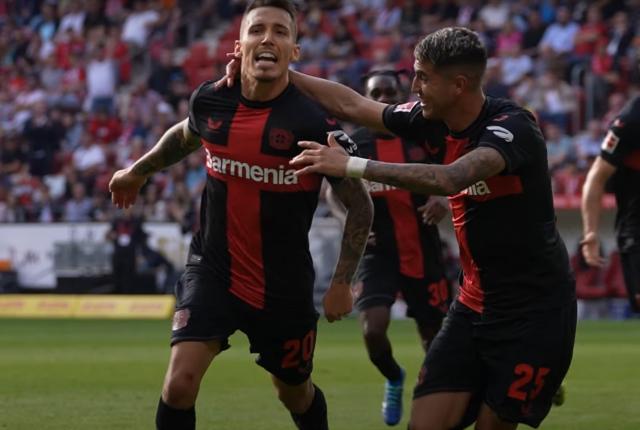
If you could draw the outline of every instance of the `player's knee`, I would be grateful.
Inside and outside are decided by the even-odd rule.
[[[165,382],[163,389],[163,400],[170,406],[178,408],[188,408],[194,405],[199,386],[199,381],[194,374],[187,372],[171,375]]]
[[[363,335],[366,343],[370,348],[374,348],[385,343],[386,333],[385,329],[383,327],[372,324],[366,326],[363,331]]]
[[[300,386],[281,386],[277,387],[278,398],[289,411],[295,413],[304,413],[313,399],[313,388],[312,384],[306,384],[306,383]]]

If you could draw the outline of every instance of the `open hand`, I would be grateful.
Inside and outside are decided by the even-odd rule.
[[[333,135],[329,133],[328,138],[328,146],[312,141],[299,141],[298,145],[305,149],[288,163],[297,169],[295,173],[298,176],[311,173],[318,173],[334,177],[346,177],[346,168],[349,157],[347,153],[336,141]]]

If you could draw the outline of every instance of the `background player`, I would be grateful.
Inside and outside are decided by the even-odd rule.
[[[295,83],[339,117],[373,128],[408,138],[442,139],[446,146],[444,165],[386,163],[349,156],[333,144],[330,148],[314,142],[302,142],[305,151],[293,161],[300,175],[315,172],[339,176],[345,175],[398,186],[417,192],[449,196],[463,272],[461,289],[441,329],[428,351],[415,389],[410,428],[414,430],[463,428],[475,419],[477,430],[515,429],[520,422],[537,427],[548,413],[553,397],[570,365],[575,337],[575,287],[565,246],[556,229],[545,141],[531,113],[506,100],[485,97],[481,85],[487,61],[486,50],[475,33],[465,28],[445,28],[427,35],[415,48],[415,76],[412,88],[420,102],[391,106],[370,100],[339,84],[293,73]],[[476,410],[474,399],[481,400]]]
[[[287,163],[299,150],[295,143],[302,139],[324,139],[337,125],[323,110],[289,83],[287,71],[289,63],[298,59],[299,48],[296,44],[295,10],[291,2],[282,0],[257,0],[247,6],[235,52],[242,60],[243,71],[239,85],[216,91],[211,82],[204,82],[191,96],[189,118],[168,130],[152,150],[127,169],[116,172],[110,184],[114,202],[121,207],[129,207],[150,175],[178,161],[202,145],[205,149],[208,178],[201,206],[201,229],[193,238],[185,272],[176,287],[177,303],[173,324],[171,356],[156,417],[157,429],[195,429],[195,402],[201,379],[215,356],[229,346],[228,338],[237,329],[247,333],[252,352],[260,354],[256,362],[270,372],[279,397],[300,429],[328,429],[326,405],[322,391],[313,385],[310,378],[316,336],[317,314],[313,306],[312,294],[314,275],[308,244],[308,234],[322,179],[320,175],[297,178]],[[367,238],[372,218],[372,202],[359,180],[333,181],[334,190],[348,210],[340,257],[329,289],[324,298],[325,313],[329,322],[339,319],[352,310],[351,282]],[[343,133],[338,140],[348,146],[353,143]]]
[[[626,105],[612,123],[602,144],[600,154],[590,168],[583,188],[582,199],[583,230],[582,251],[587,263],[593,266],[603,267],[604,259],[600,256],[599,223],[601,208],[601,202],[607,181],[611,178],[618,209],[615,225],[618,245],[628,297],[633,311],[640,312],[640,139],[640,97],[637,96]]]
[[[407,315],[415,319],[425,351],[439,329],[449,304],[449,291],[443,268],[441,243],[436,225],[448,212],[446,204],[441,198],[412,193],[392,186],[365,181],[374,204],[374,218],[371,235],[357,275],[356,307],[359,311],[365,343],[370,360],[386,379],[382,411],[384,423],[395,426],[402,418],[402,396],[405,372],[393,357],[392,348],[387,332],[390,321],[390,309],[400,291],[408,306]],[[442,152],[437,148],[431,148],[425,140],[402,139],[389,134],[375,132],[363,127],[355,131],[352,135],[361,155],[370,159],[392,162],[428,162],[431,156]],[[384,103],[400,103],[405,97],[398,71],[380,70],[372,72],[363,78],[364,92],[368,98]],[[344,209],[334,198],[329,188],[328,198],[333,210],[342,218]]]

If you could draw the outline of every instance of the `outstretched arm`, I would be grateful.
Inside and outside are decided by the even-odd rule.
[[[353,300],[351,290],[351,284],[359,263],[368,238],[373,218],[373,205],[370,197],[360,180],[350,178],[343,180],[332,186],[334,192],[346,210],[346,214],[340,254],[329,289],[326,293],[323,302],[325,314],[329,322],[338,320],[352,312]]]
[[[339,119],[349,121],[381,132],[390,133],[386,128],[383,122],[383,112],[387,104],[376,102],[361,95],[347,86],[334,82],[293,71],[289,71],[289,75],[292,83],[304,93],[317,101],[330,113]]]
[[[487,147],[481,147],[473,150],[449,165],[417,164],[389,163],[363,159],[358,157],[351,157],[339,146],[330,141],[328,147],[315,142],[302,142],[298,144],[306,149],[291,161],[291,164],[298,168],[297,175],[315,172],[336,177],[342,177],[346,176],[362,178],[403,188],[413,192],[434,195],[453,195],[473,184],[502,172],[505,168],[506,162],[502,156],[497,150]]]
[[[201,146],[199,137],[191,132],[188,127],[188,118],[172,127],[163,135],[152,149],[127,169],[120,170],[115,172],[109,184],[113,203],[120,208],[127,208],[134,204],[140,189],[151,175],[181,160]]]
[[[600,255],[600,246],[598,234],[599,230],[599,223],[601,211],[601,202],[607,180],[616,172],[616,167],[603,159],[602,157],[597,157],[594,163],[588,173],[582,191],[582,197],[581,208],[583,223],[583,229],[582,252],[586,262],[591,266],[602,267],[604,264],[604,260]]]

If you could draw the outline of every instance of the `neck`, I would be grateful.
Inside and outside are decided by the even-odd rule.
[[[486,98],[481,89],[478,91],[464,98],[451,109],[452,113],[443,119],[448,128],[453,132],[462,132],[476,120],[480,114]]]
[[[243,74],[241,77],[241,95],[248,100],[262,102],[269,101],[275,98],[285,90],[289,83],[288,74],[285,73],[282,78],[280,78],[275,81],[265,82],[261,82],[253,78]]]

